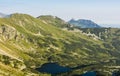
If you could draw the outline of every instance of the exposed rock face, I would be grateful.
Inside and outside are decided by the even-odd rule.
[[[90,20],[81,19],[77,20],[71,19],[69,22],[69,23],[82,28],[100,28],[100,26],[92,21]]]
[[[1,26],[0,24],[0,37],[4,40],[9,40],[13,39],[17,41],[24,38],[23,35],[18,32],[15,28],[10,26],[6,24],[2,24]]]
[[[5,39],[14,39],[12,38],[16,39],[17,33],[16,29],[12,27],[7,26],[7,25],[4,24],[0,26],[0,36],[4,38]]]

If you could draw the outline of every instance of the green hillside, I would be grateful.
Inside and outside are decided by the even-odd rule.
[[[73,30],[77,30],[75,28],[71,30],[63,30],[63,28],[72,28],[70,24],[69,24],[57,17],[47,16],[43,16],[36,18],[26,14],[21,14],[15,13],[17,14],[13,14],[8,18],[0,18],[0,68],[0,74],[3,76],[17,76],[15,75],[25,76],[29,75],[30,76],[51,76],[47,74],[43,74],[39,73],[35,70],[34,69],[40,66],[45,63],[52,62],[57,62],[61,65],[64,66],[73,67],[78,66],[84,64],[94,64],[102,62],[106,62],[111,59],[116,59],[120,56],[115,56],[118,55],[120,47],[116,47],[120,44],[116,44],[116,41],[112,40],[115,37],[110,38],[111,40],[105,43],[104,41],[99,39],[95,39],[92,37],[86,35],[81,32],[77,32]],[[110,43],[111,41],[113,42],[113,46],[112,47]],[[108,44],[106,45],[111,47],[110,48],[105,46],[104,44]],[[118,33],[115,35],[116,37],[120,34]],[[119,30],[115,31],[119,32]]]

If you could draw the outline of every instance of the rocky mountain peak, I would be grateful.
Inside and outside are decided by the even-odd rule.
[[[100,25],[99,25],[94,22],[90,20],[82,19],[74,20],[76,19],[71,19],[69,22],[69,23],[79,27],[82,28],[100,28]]]

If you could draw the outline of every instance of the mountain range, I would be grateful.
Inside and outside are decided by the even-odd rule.
[[[90,20],[81,19],[77,20],[71,19],[71,20],[67,22],[71,24],[72,24],[81,28],[101,28],[101,26],[97,24]]]
[[[35,70],[35,68],[37,68],[41,66],[46,63],[52,63],[57,62],[59,65],[69,67],[71,68],[85,64],[86,65],[93,64],[110,63],[110,65],[118,65],[116,64],[120,63],[115,60],[119,60],[120,49],[119,44],[120,46],[120,29],[116,28],[101,28],[96,24],[91,21],[87,20],[88,21],[84,20],[80,21],[81,23],[88,24],[89,22],[96,28],[89,28],[89,27],[93,27],[90,25],[88,28],[83,28],[79,28],[74,25],[67,22],[66,22],[58,17],[54,16],[46,15],[40,16],[36,18],[26,14],[15,13],[10,15],[6,18],[0,18],[0,75],[3,76],[52,76],[49,74],[41,73]],[[79,70],[71,72],[69,76],[72,76],[72,74],[81,73],[91,68],[87,68],[83,70]]]
[[[116,28],[120,28],[120,24],[99,24],[103,27],[109,27]]]

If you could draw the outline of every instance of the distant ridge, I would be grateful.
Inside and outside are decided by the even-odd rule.
[[[101,26],[90,20],[82,19],[77,20],[71,19],[68,23],[72,24],[81,28],[101,28]]]
[[[120,24],[101,24],[102,27],[107,27],[116,28],[120,28]]]
[[[0,12],[0,18],[5,18],[11,16]]]

